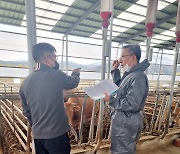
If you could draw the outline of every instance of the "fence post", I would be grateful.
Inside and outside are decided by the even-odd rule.
[[[1,100],[0,103],[0,154],[3,154],[3,145],[2,142],[3,144],[3,139],[2,126],[2,122],[1,109]]]
[[[30,150],[31,136],[31,126],[30,128],[29,124],[27,124],[28,127],[27,132],[27,136],[26,149],[26,154],[30,154]]]

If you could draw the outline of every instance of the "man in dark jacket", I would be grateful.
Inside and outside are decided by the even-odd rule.
[[[119,86],[119,90],[115,96],[110,96],[106,94],[104,100],[108,102],[109,100],[109,104],[111,111],[112,128],[111,133],[111,148],[112,154],[135,154],[136,148],[136,142],[138,139],[143,127],[143,120],[140,111],[142,111],[144,107],[146,98],[148,93],[148,80],[146,75],[144,72],[149,66],[148,60],[144,60],[143,62],[139,63],[141,56],[141,50],[139,45],[127,45],[122,48],[122,52],[120,60],[114,62],[113,65],[114,70],[111,72],[113,77],[113,81]],[[124,73],[121,79],[118,68],[120,64]]]
[[[28,119],[29,123],[32,128],[34,138],[35,148],[36,154],[66,154],[70,153],[71,148],[68,137],[67,133],[70,129],[64,107],[63,90],[66,89],[70,89],[74,88],[78,86],[80,80],[79,76],[81,71],[78,69],[73,70],[71,76],[67,75],[60,70],[59,69],[59,65],[57,61],[56,50],[53,46],[47,43],[41,43],[34,45],[32,50],[33,60],[41,66],[25,78],[21,86],[19,91],[23,109],[23,113]]]

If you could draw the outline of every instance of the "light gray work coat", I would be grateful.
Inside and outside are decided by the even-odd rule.
[[[148,81],[147,77],[144,72],[149,66],[149,64],[148,60],[144,60],[143,62],[139,63],[128,72],[125,72],[121,80],[120,77],[120,73],[117,72],[120,70],[115,70],[111,72],[113,77],[114,83],[119,84],[119,88],[116,96],[111,96],[110,99],[109,103],[111,110],[112,131],[111,132],[111,148],[112,154],[135,154],[136,144],[136,142],[142,130],[143,126],[143,121],[142,116],[139,112],[143,110],[145,104],[145,100],[147,96],[148,92]]]

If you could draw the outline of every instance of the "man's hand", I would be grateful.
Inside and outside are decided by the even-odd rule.
[[[109,96],[106,92],[104,95],[105,95],[104,100],[105,102],[109,102],[110,98],[110,94]]]
[[[82,68],[75,68],[77,69],[73,69],[72,72],[75,73],[80,73],[80,69]]]
[[[121,63],[117,60],[115,60],[114,62],[113,60],[112,66],[114,70],[118,68],[120,64]]]

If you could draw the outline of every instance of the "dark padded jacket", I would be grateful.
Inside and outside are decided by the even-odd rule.
[[[35,139],[48,139],[57,137],[65,133],[70,130],[70,129],[64,107],[64,103],[63,92],[64,89],[70,89],[74,88],[78,86],[80,80],[79,73],[72,73],[70,77],[64,73],[60,70],[55,70],[44,64],[41,64],[40,69],[33,72],[28,76],[24,80],[20,88],[19,92],[22,103],[23,110],[23,114],[27,117],[29,122],[32,127],[33,133]]]

